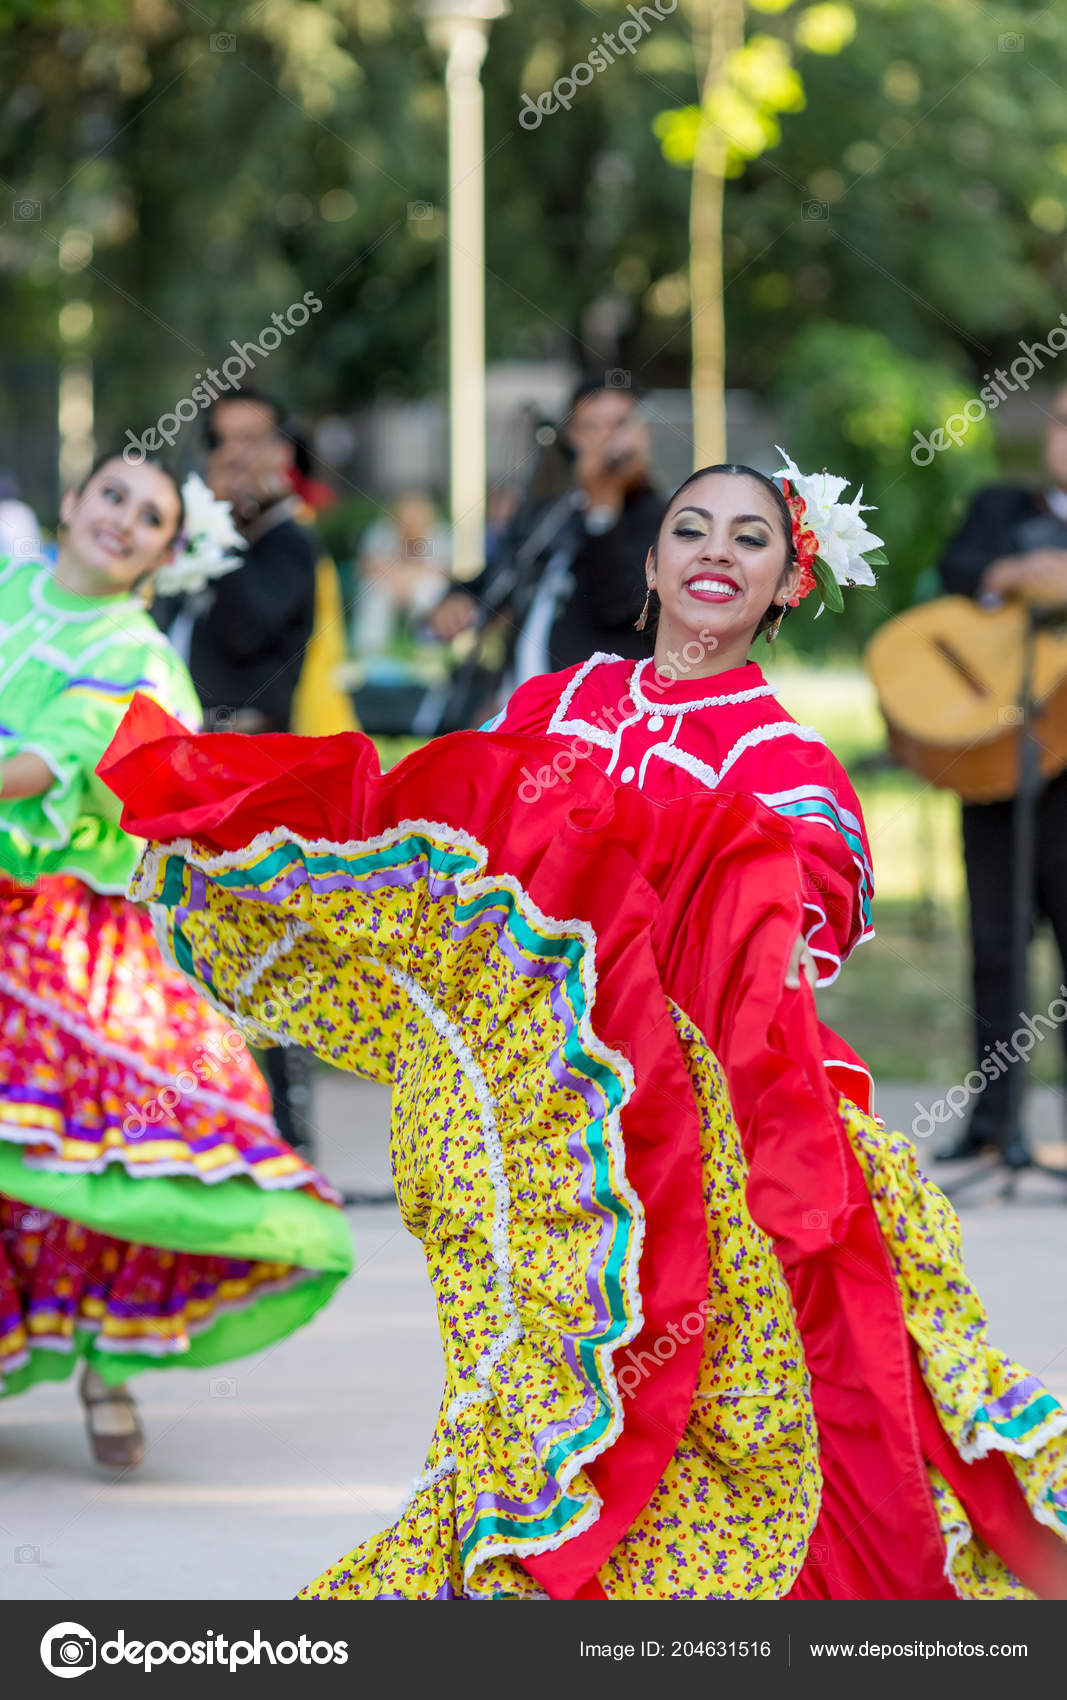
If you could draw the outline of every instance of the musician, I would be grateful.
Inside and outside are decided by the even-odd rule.
[[[563,669],[600,651],[637,660],[651,654],[652,634],[633,630],[646,597],[645,558],[655,539],[667,503],[650,478],[650,438],[632,390],[610,386],[605,375],[585,379],[573,394],[561,440],[573,458],[572,487],[557,501],[522,504],[482,575],[468,584],[454,586],[429,619],[436,635],[447,640],[489,614],[502,613],[510,624],[507,658],[508,684],[518,685],[539,674]]]
[[[1020,594],[1049,603],[1067,603],[1067,390],[1065,386],[1053,399],[1045,435],[1045,479],[1038,490],[1011,484],[979,490],[960,529],[948,544],[939,567],[945,591],[991,601]],[[1018,1027],[1021,1013],[1013,1007],[1012,938],[1013,802],[962,804],[963,842],[971,920],[976,1057],[978,1064]],[[1067,771],[1045,784],[1036,807],[1033,900],[1035,919],[1049,919],[1067,976]],[[1030,1159],[1021,1127],[1011,1125],[1010,1074],[1004,1069],[979,1095],[967,1129],[940,1155],[945,1161],[974,1155],[986,1147],[999,1147],[1003,1160],[1017,1168]]]
[[[274,399],[248,389],[215,402],[205,417],[209,485],[217,497],[231,502],[235,518],[248,543],[240,567],[198,595],[183,600],[159,599],[152,614],[187,662],[209,727],[254,733],[288,731],[296,690],[315,619],[317,545],[311,532],[295,521],[298,500],[290,481],[294,450],[284,429],[282,409]],[[263,1065],[271,1091],[273,1114],[283,1137],[297,1150],[310,1152],[312,1076],[307,1054],[292,1045],[267,1048]]]

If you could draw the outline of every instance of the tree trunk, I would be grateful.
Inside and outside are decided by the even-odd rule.
[[[728,136],[707,117],[712,96],[724,84],[730,55],[744,44],[745,0],[690,0],[697,71],[701,81],[701,106],[705,116],[698,136],[692,174],[690,216],[690,289],[694,463],[696,467],[723,462],[726,457],[725,396],[725,339],[723,285],[723,209]]]

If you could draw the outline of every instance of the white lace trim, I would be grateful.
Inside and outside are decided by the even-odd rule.
[[[739,704],[775,694],[772,687],[767,683],[735,693],[725,693],[682,703],[649,703],[641,690],[641,678],[645,669],[652,665],[652,659],[647,658],[637,662],[630,678],[628,689],[631,698],[644,715],[674,717],[709,707]]]
[[[831,963],[831,971],[817,974],[815,985],[820,988],[831,985],[839,976],[842,964],[840,956],[836,953],[814,943],[814,939],[823,926],[828,926],[827,916],[821,906],[810,900],[804,898],[803,905],[804,909],[815,913],[816,919],[804,934],[806,944],[814,957]]]
[[[319,1272],[297,1267],[287,1274],[271,1281],[259,1284],[239,1298],[218,1301],[208,1316],[189,1322],[185,1328],[185,1334],[190,1338],[209,1332],[219,1314],[250,1309],[259,1297],[284,1292],[313,1278]],[[184,1342],[162,1341],[148,1337],[141,1343],[133,1344],[130,1339],[102,1339],[98,1336],[94,1345],[97,1351],[123,1354],[130,1352],[153,1357],[179,1356],[187,1350]]]
[[[516,1600],[520,1599],[524,1602],[537,1601],[549,1601],[552,1597],[542,1591],[531,1589],[523,1590],[521,1594],[517,1592],[507,1595],[508,1599]],[[465,1587],[463,1595],[464,1600],[479,1602],[496,1601],[499,1595],[479,1592]]]
[[[494,1557],[531,1555],[556,1550],[598,1519],[602,1503],[593,1489],[593,1499],[587,1511],[576,1525],[548,1540],[513,1541],[501,1542],[479,1552],[478,1556],[464,1566],[464,1597],[474,1599],[490,1597],[473,1592],[470,1586],[474,1570]],[[436,1466],[415,1478],[398,1513],[397,1522],[405,1515],[419,1494],[435,1486],[440,1481],[458,1472],[458,1462],[453,1454],[446,1454]]]
[[[683,714],[705,707],[738,703],[774,695],[773,688],[766,684],[738,693],[727,693],[684,704],[650,704],[640,689],[640,672],[649,662],[636,663],[626,692],[634,704],[634,712],[619,720],[612,732],[582,717],[569,718],[574,697],[586,677],[600,664],[618,661],[619,657],[598,652],[582,665],[563,690],[544,735],[577,735],[586,741],[612,751],[607,771],[610,775],[618,762],[623,732],[644,718],[657,716],[674,721],[669,738],[651,746],[642,757],[638,788],[643,784],[649,758],[657,754],[680,765],[712,790],[745,749],[770,737],[795,735],[810,741],[825,742],[814,728],[799,726],[790,720],[751,729],[735,742],[718,771],[698,758],[678,749],[675,742]]]
[[[783,1599],[792,1588],[806,1563],[808,1550],[816,1530],[821,1512],[823,1493],[823,1477],[818,1448],[818,1433],[816,1424],[815,1445],[812,1462],[814,1479],[809,1492],[808,1530],[801,1553],[791,1566],[788,1575],[779,1583],[779,1591],[770,1597]],[[692,1031],[714,1064],[717,1072],[726,1086],[725,1071],[715,1051],[697,1022],[673,997],[667,1001]],[[793,1296],[787,1283],[784,1294],[798,1339],[802,1335]],[[797,1477],[796,1490],[790,1502],[791,1509],[805,1490],[805,1479],[802,1473]],[[795,1391],[808,1391],[811,1385],[810,1373],[805,1372],[805,1381]],[[691,1035],[678,1036],[683,1046],[694,1042]]]
[[[90,1161],[43,1156],[23,1158],[26,1171],[53,1174],[101,1174],[115,1162],[125,1168],[130,1178],[190,1176],[209,1186],[245,1174],[263,1191],[299,1189],[313,1181],[331,1198],[340,1202],[341,1195],[315,1171],[304,1168],[283,1176],[264,1176],[242,1158],[210,1170],[199,1167],[193,1158],[138,1161],[128,1147],[109,1149]],[[48,1144],[58,1152],[60,1142],[53,1128],[4,1125],[0,1106],[0,1143],[17,1145]],[[161,1133],[156,1137],[181,1141],[181,1135]]]
[[[944,1572],[958,1598],[970,1602],[976,1598],[975,1594],[964,1587],[962,1578],[958,1579],[954,1571],[955,1562],[961,1551],[975,1539],[974,1531],[962,1505],[959,1514],[952,1514],[952,1521],[947,1525],[941,1521],[940,1506],[935,1495],[935,1501],[941,1533],[946,1545]],[[1062,1536],[1062,1525],[1057,1524],[1054,1513],[1049,1513],[1041,1502],[1033,1503],[1024,1495],[1031,1513],[1038,1522],[1047,1524]],[[1024,1585],[1005,1563],[1004,1569],[1019,1589],[1026,1591]]]
[[[843,805],[835,792],[826,787],[810,784],[806,784],[785,791],[773,793],[756,793],[760,801],[777,810],[779,806],[813,797],[821,797],[830,803],[834,811],[846,825],[862,838],[863,823]],[[826,823],[824,814],[799,817]]]
[[[402,1502],[397,1515],[397,1522],[401,1519],[421,1493],[449,1475],[455,1474],[458,1469],[457,1460],[453,1454],[446,1454],[436,1466],[413,1478],[407,1494]]]
[[[627,689],[636,711],[618,722],[611,733],[582,718],[567,718],[575,695],[584,680],[597,665],[621,659],[598,652],[578,670],[563,691],[544,735],[576,735],[611,752],[605,773],[613,774],[621,757],[622,734],[648,714],[674,719],[669,736],[650,745],[642,754],[636,776],[636,789],[643,790],[650,762],[655,756],[683,769],[707,788],[715,790],[732,766],[751,748],[786,735],[826,746],[818,730],[789,720],[756,726],[740,736],[727,752],[718,769],[677,745],[682,715],[692,709],[737,703],[776,694],[769,684],[681,705],[650,705],[640,690],[640,672],[649,662],[637,662]],[[777,813],[777,804],[815,796],[827,798],[842,821],[859,833],[863,830],[857,817],[841,804],[835,793],[826,787],[805,785],[777,793],[753,793],[756,798]],[[814,954],[829,965],[816,976],[816,986],[821,989],[834,985],[854,947],[875,935],[870,927],[849,943],[844,955],[812,944],[813,929],[805,937]],[[869,862],[848,847],[860,876],[860,890],[873,893],[873,877]],[[839,828],[819,813],[799,817],[841,835]],[[795,817],[782,815],[787,826]],[[822,912],[822,922],[829,927],[827,916]]]
[[[578,669],[561,694],[548,727],[549,732],[565,728],[567,715],[576,693],[587,676],[599,665],[623,659],[613,654],[597,651]]]
[[[298,920],[287,924],[281,936],[261,953],[249,971],[238,984],[236,990],[239,995],[249,996],[263,974],[278,960],[292,950],[301,938],[311,931],[311,923]]]
[[[460,1415],[477,1404],[486,1403],[492,1399],[492,1391],[486,1384],[473,1388],[467,1388],[455,1396],[445,1412],[444,1420],[449,1427],[453,1426]]]
[[[863,826],[825,785],[797,785],[793,791],[756,791],[753,795],[787,821],[806,821],[811,826],[822,826],[842,840],[860,874],[860,893],[866,892],[869,904],[875,893],[875,873],[866,852],[858,856],[836,821],[827,821],[826,815],[815,811],[811,814],[791,814],[777,808],[779,803],[799,801],[800,797],[826,797],[842,820],[862,838]],[[864,937],[874,937],[872,932]]]
[[[161,904],[150,902],[146,904],[150,916],[156,941],[164,962],[191,985],[201,999],[226,1020],[247,1039],[265,1041],[269,1044],[292,1045],[299,1043],[290,1036],[275,1030],[266,1029],[253,1018],[243,1014],[219,998],[193,973],[188,972],[178,960],[171,943],[168,928],[168,910]],[[139,872],[138,868],[132,877],[128,894],[132,894]],[[131,895],[131,902],[142,900]]]
[[[562,693],[545,730],[545,736],[577,735],[585,741],[614,752],[606,771],[610,773],[617,762],[622,731],[641,717],[636,713],[625,718],[611,731],[581,718],[570,720],[568,715],[575,694],[583,681],[595,667],[602,663],[615,661],[621,658],[598,651],[581,666]]]
[[[293,845],[306,855],[329,854],[351,857],[391,847],[400,839],[418,833],[447,840],[464,848],[484,867],[488,853],[477,839],[463,829],[421,818],[406,821],[370,838],[342,841],[323,838],[308,839],[284,827],[265,830],[237,850],[213,853],[187,837],[147,846],[129,887],[130,898],[147,902],[146,893],[157,880],[161,863],[174,854],[208,875],[243,866],[250,857],[263,855],[283,844]]]
[[[779,1384],[769,1387],[726,1386],[703,1392],[694,1393],[694,1405],[699,1402],[731,1397],[756,1398],[784,1398],[809,1393],[812,1384],[810,1374],[806,1374],[800,1382]]]
[[[469,1560],[464,1568],[464,1583],[465,1589],[475,1568],[493,1558],[500,1556],[534,1556],[557,1550],[591,1527],[599,1518],[602,1507],[602,1500],[594,1487],[590,1483],[590,1498],[586,1509],[573,1521],[568,1529],[548,1538],[542,1537],[526,1540],[515,1539],[492,1542]],[[573,1470],[569,1469],[559,1477],[561,1495],[565,1492],[578,1466]]]
[[[29,1348],[23,1348],[0,1359],[0,1395],[3,1394],[5,1376],[11,1376],[28,1365],[31,1360],[31,1353]],[[45,1340],[46,1349],[52,1349],[51,1342]]]
[[[980,1431],[972,1429],[975,1438],[960,1442],[957,1449],[965,1462],[974,1462],[998,1451],[1026,1459],[1033,1459],[1049,1440],[1067,1432],[1067,1409],[1060,1408],[1055,1412],[1051,1413],[1039,1427],[1023,1441],[1017,1441],[999,1434],[993,1429],[984,1425]]]
[[[452,1022],[413,977],[376,956],[360,955],[356,960],[386,973],[417,1007],[452,1051],[476,1100],[494,1201],[494,1211],[491,1246],[500,1306],[507,1320],[506,1325],[477,1361],[474,1372],[478,1387],[459,1394],[445,1414],[445,1423],[451,1423],[462,1408],[492,1397],[488,1379],[505,1351],[525,1336],[515,1303],[510,1248],[510,1187],[505,1168],[494,1100],[484,1074],[456,1024]]]
[[[718,770],[709,764],[672,744],[656,745],[656,751],[666,760],[680,766],[710,789],[716,789],[726,774],[747,751],[763,743],[787,736],[794,736],[808,742],[825,743],[816,729],[786,721],[768,723],[751,729],[740,736],[731,747]]]
[[[832,1070],[840,1069],[861,1074],[868,1083],[868,1102],[871,1107],[867,1113],[883,1132],[886,1130],[886,1123],[874,1114],[875,1094],[876,1090],[873,1077],[868,1069],[862,1065],[848,1062],[843,1059],[823,1057],[823,1067],[831,1074],[831,1085],[841,1092],[843,1088],[833,1079]],[[844,1093],[851,1103],[857,1103],[850,1093]]]

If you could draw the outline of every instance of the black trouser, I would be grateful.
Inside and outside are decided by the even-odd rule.
[[[260,1055],[271,1094],[273,1114],[282,1138],[309,1161],[313,1161],[313,1126],[311,1117],[312,1075],[309,1053],[297,1047],[278,1045],[262,1051]]]
[[[1021,1023],[1014,995],[1012,967],[1013,802],[963,805],[962,811],[963,842],[971,920],[976,1063],[994,1052],[998,1040],[1008,1042]],[[1035,850],[1032,886],[1034,921],[1045,917],[1050,921],[1067,978],[1067,771],[1048,783],[1038,799],[1035,826]],[[1001,1140],[1021,1131],[1011,1128],[1010,1069],[1005,1069],[976,1099],[970,1127],[979,1137]],[[1061,1025],[1061,1039],[1067,1047],[1067,1023]]]

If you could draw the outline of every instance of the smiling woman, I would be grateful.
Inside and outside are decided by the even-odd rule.
[[[145,1367],[225,1361],[284,1335],[315,1313],[351,1262],[347,1234],[330,1185],[282,1142],[269,1116],[267,1093],[243,1040],[162,963],[149,916],[124,898],[139,847],[122,831],[113,797],[96,779],[94,768],[136,691],[195,726],[200,712],[188,673],[133,593],[165,571],[196,581],[229,565],[217,545],[229,524],[194,481],[186,498],[162,467],[109,457],[63,503],[58,567],[0,559],[0,1395],[68,1375],[83,1360],[82,1392],[94,1456],[100,1463],[125,1470],[140,1462],[145,1442],[124,1377]]]
[[[747,467],[724,465],[698,471],[675,492],[645,568],[649,591],[656,591],[659,613],[656,650],[683,649],[685,644],[705,632],[706,660],[689,670],[696,675],[718,673],[743,663],[755,634],[783,617],[788,603],[796,597],[800,575],[790,513],[781,491],[770,479]]]
[[[100,596],[133,590],[173,557],[184,516],[183,496],[172,475],[157,463],[149,460],[134,468],[119,456],[105,456],[99,461],[79,489],[66,492],[61,505],[62,539],[55,574],[56,585],[77,595]]]
[[[912,1147],[872,1117],[865,1065],[818,1017],[809,980],[828,985],[871,928],[872,877],[863,817],[847,776],[817,733],[788,716],[746,651],[767,615],[817,585],[830,606],[845,582],[868,582],[876,541],[828,474],[807,481],[791,467],[780,492],[747,468],[709,467],[672,498],[646,569],[662,605],[654,657],[634,663],[605,653],[523,684],[489,727],[437,740],[381,775],[372,745],[358,734],[272,743],[269,763],[251,739],[191,737],[150,702],[136,701],[99,771],[126,802],[126,826],[152,841],[136,880],[173,957],[240,1018],[257,1019],[297,967],[315,977],[316,996],[282,1018],[286,1035],[335,1063],[394,1085],[391,1160],[404,1223],[423,1245],[442,1329],[447,1384],[424,1467],[394,1525],[329,1566],[300,1596],[328,1600],[917,1598],[1067,1596],[1067,1415],[1039,1382],[987,1344],[983,1309],[962,1268],[958,1226],[946,1200],[918,1174]]]

